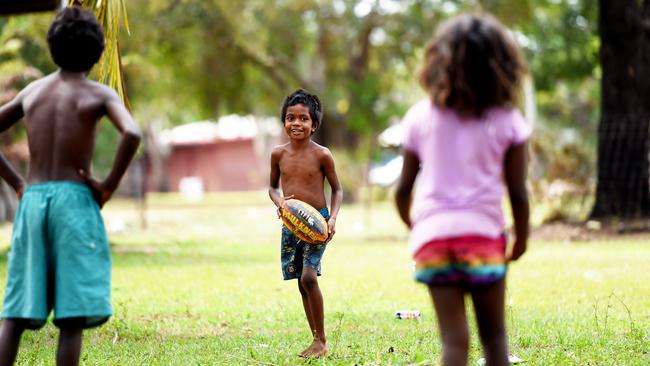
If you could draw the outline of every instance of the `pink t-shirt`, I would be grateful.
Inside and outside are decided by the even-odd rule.
[[[402,120],[404,132],[403,148],[417,155],[421,164],[413,199],[412,226],[409,240],[412,253],[417,252],[423,245],[432,240],[468,235],[478,235],[495,238],[503,233],[504,221],[501,206],[504,193],[502,177],[504,157],[509,147],[523,142],[530,136],[531,128],[516,108],[492,108],[486,111],[482,118],[462,119],[452,110],[435,107],[428,98],[413,105]]]

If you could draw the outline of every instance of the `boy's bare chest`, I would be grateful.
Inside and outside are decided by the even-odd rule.
[[[318,159],[314,156],[285,156],[279,163],[280,171],[283,178],[288,179],[286,178],[298,177],[307,179],[310,178],[319,178],[323,176],[323,173]]]

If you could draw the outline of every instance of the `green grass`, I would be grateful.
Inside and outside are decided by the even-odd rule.
[[[147,229],[141,229],[136,205],[127,201],[112,201],[104,210],[107,226],[123,230],[109,235],[113,246],[113,292],[114,316],[105,326],[85,332],[82,363],[86,365],[377,365],[438,364],[439,338],[427,290],[411,280],[411,263],[406,245],[406,233],[390,203],[344,206],[338,220],[337,235],[326,251],[320,285],[325,298],[326,328],[331,355],[324,360],[303,361],[295,356],[311,339],[295,281],[282,281],[279,260],[279,230],[281,225],[265,192],[211,195],[201,204],[184,202],[178,195],[152,195],[147,203]],[[534,242],[524,258],[510,267],[508,280],[507,319],[511,351],[531,365],[650,365],[650,247],[647,243],[617,240],[604,242]],[[57,330],[49,323],[43,330],[25,334],[17,363],[21,365],[54,365]],[[395,309],[420,309],[422,321],[393,319]],[[474,325],[469,365],[475,365],[481,355]],[[0,227],[0,245],[6,249],[11,231],[7,225]],[[6,255],[0,261],[0,282],[5,283]]]

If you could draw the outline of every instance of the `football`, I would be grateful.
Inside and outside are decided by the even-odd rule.
[[[322,215],[312,206],[302,201],[295,199],[290,199],[285,201],[285,205],[282,212],[281,218],[285,226],[295,235],[300,239],[310,244],[317,245],[324,244],[328,237],[328,224]]]

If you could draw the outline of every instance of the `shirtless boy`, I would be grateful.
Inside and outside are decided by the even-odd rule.
[[[281,117],[290,142],[275,147],[272,152],[269,196],[280,212],[283,208],[285,199],[294,198],[305,202],[318,209],[328,222],[329,236],[327,242],[331,240],[335,232],[336,219],[342,200],[342,190],[338,180],[332,155],[328,149],[312,141],[311,137],[321,124],[323,115],[321,103],[318,97],[300,88],[285,98],[281,111]],[[324,325],[323,298],[316,278],[321,274],[321,259],[327,244],[317,245],[307,244],[296,237],[284,226],[282,232],[281,259],[284,280],[297,279],[304,309],[313,337],[313,342],[298,355],[302,357],[323,357],[328,353]],[[324,191],[325,178],[331,187],[331,195],[330,210],[328,210]]]
[[[110,296],[111,259],[107,237],[99,210],[115,191],[139,145],[141,132],[115,92],[108,87],[86,79],[86,73],[98,60],[104,48],[103,31],[92,13],[77,7],[67,7],[58,14],[49,29],[47,38],[53,60],[61,69],[30,84],[11,101],[0,108],[0,132],[5,131],[24,117],[30,155],[29,171],[25,180],[0,154],[0,176],[15,190],[20,201],[13,227],[11,250],[0,332],[0,364],[9,366],[15,362],[21,336],[25,329],[38,329],[44,325],[50,312],[54,311],[54,323],[60,330],[56,360],[58,365],[79,365],[83,329],[100,325],[112,315]],[[107,116],[121,135],[112,169],[104,180],[98,180],[90,174],[97,124],[102,116]]]

